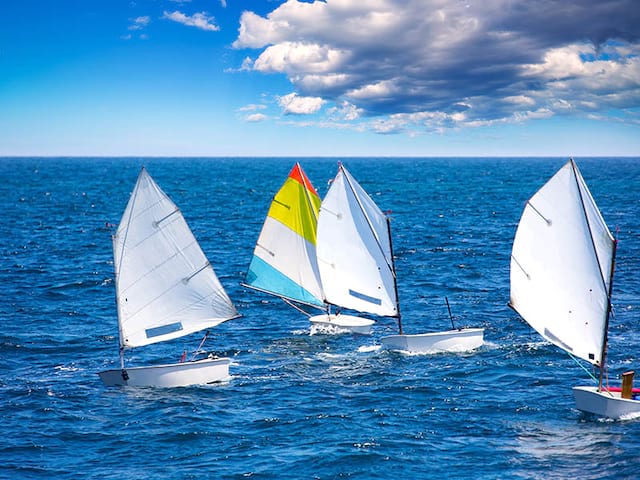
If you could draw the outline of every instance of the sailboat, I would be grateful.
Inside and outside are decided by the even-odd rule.
[[[119,331],[120,368],[98,373],[104,384],[110,386],[138,386],[171,387],[213,383],[228,379],[230,359],[214,357],[169,364],[135,367],[125,367],[124,350],[171,340],[214,327],[239,315],[225,291],[178,208],[156,183],[143,166],[113,240],[115,280]]]
[[[571,158],[554,176],[527,201],[514,238],[510,266],[510,306],[543,337],[575,358],[585,360],[600,370],[597,386],[579,386],[572,388],[578,410],[599,416],[614,418],[640,412],[640,401],[634,399],[630,384],[623,395],[619,390],[604,385],[608,331],[616,249],[617,242],[610,232],[575,162]]]
[[[371,198],[344,166],[340,162],[337,174],[321,205],[318,223],[317,242],[318,265],[326,302],[340,307],[398,319],[399,335],[384,336],[381,340],[384,348],[413,352],[460,351],[474,349],[482,344],[483,329],[466,329],[437,333],[407,335],[403,333],[389,216],[383,213]]]
[[[337,315],[330,313],[330,307],[325,301],[316,256],[316,236],[319,210],[321,202],[316,191],[300,165],[296,163],[282,186],[275,195],[258,238],[245,280],[244,286],[278,297],[297,310],[309,316],[312,322],[321,319],[337,319],[341,331],[368,334],[373,321],[345,315]],[[324,313],[313,316],[306,311],[304,307],[312,307]]]
[[[386,216],[340,162],[337,173],[321,205],[318,219],[317,242],[317,260],[325,302],[340,309],[350,309],[360,312],[393,317],[398,316],[397,295],[395,288],[390,239],[388,235]],[[336,326],[343,329],[347,325],[353,329],[358,325],[368,333],[375,322],[371,319],[339,313],[332,315],[323,315],[310,318],[312,323],[326,327]]]

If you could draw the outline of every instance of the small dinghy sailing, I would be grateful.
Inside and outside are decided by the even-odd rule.
[[[346,332],[364,334],[369,334],[373,320],[330,313],[330,305],[326,303],[317,262],[316,249],[318,218],[321,201],[315,189],[300,165],[296,163],[282,186],[275,195],[258,238],[245,280],[244,285],[255,290],[279,297],[286,303],[309,317],[312,323],[327,322],[338,327],[337,333]],[[324,311],[320,314],[313,315],[305,311],[309,307]]]
[[[211,356],[202,360],[181,361],[177,363],[126,368],[124,354],[126,349],[167,341],[212,328],[239,315],[178,208],[156,183],[143,167],[113,239],[115,282],[118,313],[120,368],[98,373],[104,384],[110,386],[132,386],[171,387],[206,384],[228,380],[230,359]]]
[[[348,309],[380,316],[395,317],[399,315],[395,288],[390,239],[387,228],[387,217],[340,162],[337,173],[320,207],[317,234],[317,258],[325,302],[340,309]],[[325,315],[309,318],[312,323],[325,327],[352,328],[361,323],[363,329],[370,329],[375,320],[338,313],[334,315]]]
[[[337,174],[321,205],[318,223],[317,244],[318,264],[326,302],[335,306],[398,319],[399,334],[383,337],[381,341],[384,348],[415,353],[426,353],[448,351],[467,351],[481,346],[483,342],[483,329],[463,329],[423,334],[407,335],[403,333],[389,216],[383,213],[369,195],[340,162]],[[331,323],[322,318],[310,318],[312,322]]]
[[[556,174],[527,201],[513,241],[510,270],[510,306],[533,328],[548,341],[567,352],[575,359],[585,360],[599,370],[599,378],[593,377],[595,386],[576,386],[573,391],[577,409],[598,416],[616,419],[640,414],[640,400],[636,399],[632,388],[633,372],[623,375],[623,388],[608,387],[605,382],[608,326],[611,312],[611,298],[617,242],[610,232],[574,160],[570,159]]]

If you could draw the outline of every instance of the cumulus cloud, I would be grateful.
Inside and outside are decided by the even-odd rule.
[[[363,113],[363,111],[347,101],[343,101],[340,105],[333,107],[329,109],[329,115],[337,119],[351,121],[360,118]]]
[[[243,66],[264,73],[280,73],[286,75],[297,93],[279,97],[285,113],[316,113],[325,102],[332,102],[337,110],[327,109],[328,114],[336,114],[344,101],[354,109],[353,120],[372,117],[370,128],[382,133],[405,131],[409,128],[439,129],[481,125],[496,122],[517,122],[560,114],[598,114],[613,108],[636,108],[640,106],[640,11],[635,0],[604,2],[600,0],[548,0],[542,3],[523,0],[486,0],[481,2],[450,0],[331,0],[308,2],[288,0],[263,17],[247,10],[243,14],[234,48],[258,50],[256,60]]]
[[[260,113],[252,113],[254,114],[249,114],[244,117],[244,120],[251,123],[255,123],[263,121],[267,119],[267,115]]]
[[[302,97],[295,93],[292,93],[287,95],[278,97],[278,102],[285,114],[309,114],[316,113],[322,106],[325,102],[322,98],[316,97]]]
[[[245,106],[238,109],[238,111],[245,112],[253,111],[262,110],[267,108],[266,105],[258,104],[251,104]]]
[[[131,23],[128,28],[128,30],[140,30],[147,26],[150,22],[150,17],[148,16],[140,16],[133,19],[132,19]]]
[[[198,28],[207,31],[218,31],[219,27],[214,22],[215,18],[204,12],[196,13],[190,16],[187,15],[179,11],[170,12],[164,11],[162,18],[174,21],[181,24]]]

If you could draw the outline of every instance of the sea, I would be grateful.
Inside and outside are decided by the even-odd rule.
[[[591,369],[545,341],[508,306],[511,243],[525,203],[569,158],[130,158],[1,158],[0,165],[1,246],[0,251],[0,478],[13,479],[603,479],[640,479],[640,419],[606,420],[586,416],[575,409],[571,387],[592,384]],[[306,317],[276,298],[241,286],[270,203],[296,161],[300,163],[322,198],[341,161],[391,220],[400,301],[405,333],[434,332],[462,326],[485,328],[485,344],[473,353],[409,355],[380,349],[380,337],[397,331],[395,319],[378,317],[371,336],[312,331]],[[105,387],[96,373],[118,366],[118,337],[111,239],[142,165],[180,208],[241,316],[212,330],[205,349],[232,358],[230,381],[215,385],[167,389]],[[618,385],[622,372],[640,367],[640,158],[574,158],[609,227],[619,240],[609,338],[608,379]],[[178,361],[182,352],[197,349],[202,334],[126,351],[129,366]]]

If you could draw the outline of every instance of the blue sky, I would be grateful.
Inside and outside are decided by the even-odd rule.
[[[636,0],[605,1],[445,0],[353,0],[295,1],[202,0],[66,1],[3,0],[0,4],[0,155],[86,156],[468,156],[578,156],[625,155],[640,156],[640,10]]]

